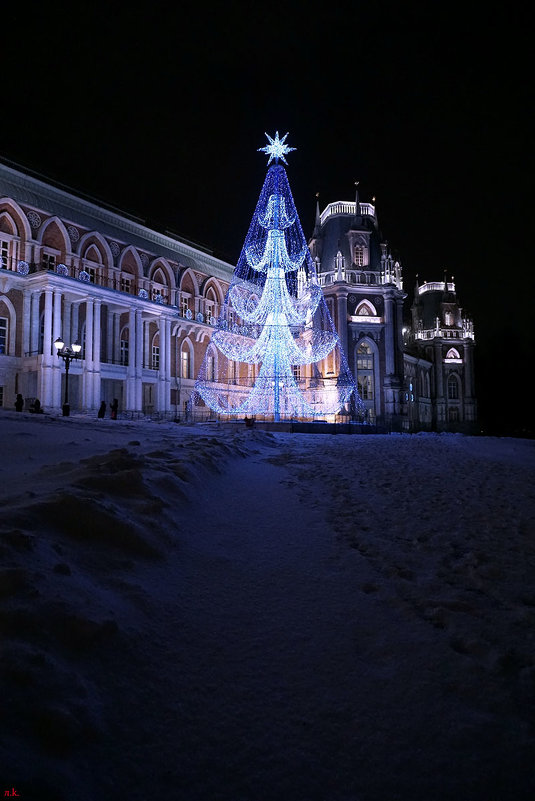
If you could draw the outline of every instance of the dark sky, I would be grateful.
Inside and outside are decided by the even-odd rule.
[[[48,5],[18,4],[2,11],[3,39],[1,155],[143,218],[152,227],[172,230],[209,247],[232,263],[237,259],[265,176],[264,132],[285,134],[296,151],[288,156],[288,175],[305,234],[312,231],[316,191],[322,207],[333,200],[353,199],[355,179],[365,202],[375,196],[381,231],[404,268],[405,288],[412,294],[414,279],[441,280],[445,269],[454,276],[462,304],[475,320],[482,384],[479,394],[495,392],[504,414],[510,414],[515,395],[528,393],[518,369],[525,358],[533,362],[531,313],[534,285],[528,242],[533,156],[530,24],[514,5],[482,5],[477,13],[466,4],[353,2],[268,4],[237,2],[206,4],[146,4],[140,8],[118,4],[82,4],[56,12]],[[514,378],[504,361],[515,363]]]

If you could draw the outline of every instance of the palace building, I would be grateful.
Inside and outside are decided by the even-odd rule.
[[[0,406],[13,409],[16,395],[22,394],[27,409],[36,397],[46,412],[61,412],[65,396],[66,369],[54,343],[80,344],[80,358],[71,361],[68,377],[68,397],[71,412],[96,413],[102,401],[118,400],[120,416],[182,419],[207,350],[235,268],[209,251],[172,234],[154,231],[139,220],[9,164],[0,164]],[[366,409],[366,422],[384,430],[472,430],[476,420],[473,361],[474,327],[459,305],[453,278],[416,285],[410,309],[403,286],[402,269],[380,236],[374,204],[361,202],[357,194],[354,201],[331,203],[320,213],[318,206],[310,249],[330,313]],[[320,368],[331,373],[337,365],[324,362]],[[196,410],[209,416],[209,409]]]

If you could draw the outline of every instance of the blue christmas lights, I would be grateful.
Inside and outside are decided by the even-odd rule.
[[[362,405],[326,304],[300,224],[284,167],[277,162],[293,149],[285,144],[286,134],[281,141],[277,132],[274,139],[268,136],[270,144],[261,149],[276,163],[269,168],[249,230],[212,338],[218,352],[216,374],[212,353],[205,358],[195,385],[195,402],[201,400],[218,413],[233,415],[268,415],[277,420],[286,417],[314,417],[334,414],[352,400],[354,410],[362,411]]]

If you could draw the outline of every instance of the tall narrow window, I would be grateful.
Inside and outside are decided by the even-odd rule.
[[[207,358],[207,363],[206,374],[207,380],[211,381],[215,381],[215,369],[214,356],[210,353]]]
[[[7,353],[8,333],[8,319],[1,317],[0,320],[0,354]]]
[[[9,242],[2,240],[0,240],[0,268],[7,269],[9,261]]]
[[[186,345],[181,351],[181,377],[185,379],[190,378],[190,353]]]
[[[152,362],[151,360],[152,369],[157,370],[159,369],[160,361],[160,350],[159,345],[152,344],[152,349]]]
[[[459,385],[457,377],[453,374],[451,374],[448,379],[447,385],[448,399],[451,400],[459,400]]]
[[[120,364],[124,366],[128,366],[129,348],[129,344],[128,340],[122,339],[120,341]]]
[[[357,383],[359,392],[362,400],[373,400],[374,396],[374,358],[372,350],[369,344],[364,342],[358,347],[357,354]]]
[[[356,266],[364,266],[364,247],[361,245],[356,245],[354,251],[354,260]]]

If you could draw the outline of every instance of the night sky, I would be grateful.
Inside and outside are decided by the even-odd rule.
[[[353,3],[309,3],[267,5],[232,2],[213,4],[146,4],[142,7],[84,4],[54,12],[49,5],[15,4],[2,11],[3,43],[2,117],[0,155],[141,218],[151,227],[176,233],[211,248],[218,257],[236,262],[267,170],[263,132],[289,134],[288,175],[305,235],[312,232],[317,191],[322,208],[331,201],[353,198],[356,179],[363,202],[375,198],[381,232],[404,267],[405,288],[411,298],[415,280],[442,280],[444,272],[454,276],[462,306],[475,319],[478,393],[482,423],[507,434],[532,426],[526,379],[535,344],[531,312],[535,288],[528,239],[533,161],[530,25],[525,12],[503,4],[470,11],[467,4]]]

